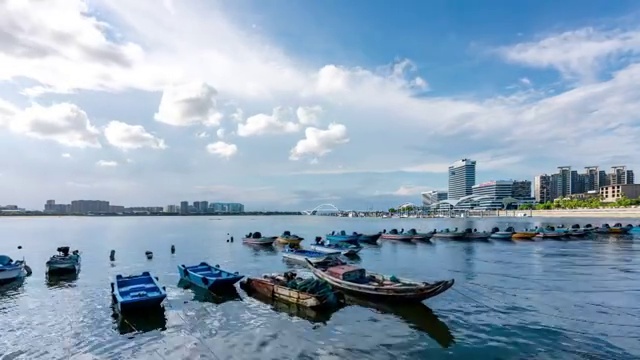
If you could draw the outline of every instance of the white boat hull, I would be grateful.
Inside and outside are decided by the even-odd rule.
[[[283,253],[283,258],[301,263],[306,264],[306,260],[307,260],[315,264],[324,262],[325,261],[333,257],[339,253],[334,253],[332,254],[326,254],[326,256],[310,257],[306,257],[302,255],[295,254],[289,253]]]
[[[362,248],[354,248],[338,249],[329,247],[325,247],[320,245],[313,245],[309,247],[311,248],[311,250],[327,254],[333,254],[339,251],[342,255],[348,256],[352,256],[358,254],[361,249]]]
[[[20,278],[24,276],[25,275],[24,266],[23,268],[22,266],[17,268],[9,270],[0,271],[0,283],[6,283],[11,282]]]

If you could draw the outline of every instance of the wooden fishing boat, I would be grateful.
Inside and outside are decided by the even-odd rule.
[[[292,245],[296,246],[299,245],[304,238],[298,236],[294,234],[291,234],[290,231],[284,231],[283,234],[276,238],[276,242],[282,244],[288,245]]]
[[[324,253],[316,251],[298,249],[294,249],[286,247],[282,253],[282,257],[287,260],[298,262],[302,264],[306,264],[308,260],[314,263],[320,263],[330,261],[330,260],[339,256],[341,252],[337,251],[330,253]]]
[[[255,245],[271,245],[275,242],[277,238],[276,236],[272,236],[268,237],[264,236],[259,232],[252,232],[254,233],[250,233],[243,238],[243,243]]]
[[[358,242],[362,243],[373,244],[375,245],[382,234],[381,231],[380,233],[374,234],[359,234],[358,241]]]
[[[329,308],[338,305],[343,299],[338,292],[334,291],[328,283],[323,281],[312,278],[305,279],[299,278],[295,272],[286,272],[283,274],[275,274],[265,275],[261,278],[247,278],[240,283],[240,287],[249,294],[258,293],[269,298],[310,308]]]
[[[310,267],[316,277],[326,281],[336,289],[355,296],[359,296],[385,302],[399,303],[406,302],[420,302],[424,300],[440,294],[449,289],[454,283],[454,279],[432,283],[414,281],[406,279],[400,279],[393,275],[389,276],[367,272],[364,268],[349,265],[325,266],[307,261],[308,266]]]
[[[412,240],[414,236],[403,233],[404,229],[402,229],[399,233],[397,229],[392,229],[388,232],[384,231],[383,232],[380,236],[381,239],[393,240],[404,241],[408,242]]]
[[[4,255],[0,255],[0,285],[10,283],[23,277],[26,275],[25,264],[25,260],[20,260],[14,261],[8,256]]]
[[[201,262],[200,264],[191,266],[179,265],[178,269],[181,279],[199,287],[213,291],[220,289],[233,287],[233,285],[244,277],[236,272],[231,272],[220,269],[219,265],[212,266],[205,262]]]
[[[115,281],[111,283],[112,296],[117,310],[121,313],[132,311],[149,310],[159,307],[166,297],[166,292],[165,288],[160,286],[156,277],[152,277],[150,273],[146,271],[139,275],[124,276],[120,274],[117,275]]]
[[[457,227],[453,231],[447,228],[447,229],[442,230],[437,232],[433,234],[432,238],[439,239],[461,240],[465,238],[465,234],[466,233],[458,231]]]

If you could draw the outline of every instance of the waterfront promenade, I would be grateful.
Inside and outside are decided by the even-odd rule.
[[[518,212],[523,212],[529,214],[534,217],[578,217],[601,218],[636,218],[640,219],[640,208],[615,208],[593,209],[567,209],[547,210],[515,211]]]

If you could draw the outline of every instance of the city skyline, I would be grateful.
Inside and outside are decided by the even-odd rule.
[[[561,2],[510,2],[496,8],[465,0],[460,3],[411,1],[402,4],[408,11],[397,12],[396,3],[330,2],[304,4],[270,4],[254,0],[235,2],[54,0],[44,2],[0,3],[4,19],[0,44],[0,151],[5,154],[0,165],[0,203],[39,209],[44,199],[107,198],[117,204],[166,206],[167,199],[215,199],[246,204],[247,209],[303,210],[328,202],[343,208],[382,208],[419,200],[421,192],[448,188],[447,169],[454,159],[470,158],[478,162],[475,182],[505,179],[532,179],[542,171],[553,172],[556,165],[624,164],[638,170],[640,95],[633,80],[640,77],[639,47],[638,2],[593,0],[586,6],[576,0]]]

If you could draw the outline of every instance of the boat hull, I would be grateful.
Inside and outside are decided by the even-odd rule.
[[[513,233],[507,232],[498,232],[491,234],[489,238],[493,240],[511,240],[513,235]]]
[[[276,240],[277,243],[285,245],[299,245],[303,239],[301,238],[291,238],[285,237],[287,238],[279,237]]]
[[[254,293],[258,293],[268,298],[302,306],[310,308],[321,308],[326,306],[317,297],[310,294],[274,284],[269,280],[254,278],[248,278],[239,285],[249,294]]]
[[[324,262],[336,257],[341,253],[337,252],[332,254],[324,254],[313,256],[304,255],[293,253],[288,252],[284,252],[282,255],[283,258],[287,260],[297,262],[302,264],[306,264],[307,260],[315,264]]]
[[[179,265],[178,269],[181,279],[182,280],[199,287],[205,289],[212,291],[232,288],[232,287],[245,276],[220,269],[219,266],[212,266],[203,261],[199,265],[191,266]]]
[[[335,254],[336,251],[339,251],[342,255],[347,256],[354,256],[358,254],[362,248],[361,247],[345,248],[339,248],[327,247],[319,245],[311,245],[310,248],[311,250],[326,254]]]
[[[264,237],[260,238],[245,238],[243,239],[243,243],[255,245],[271,245],[276,241],[276,237]]]
[[[25,276],[24,264],[20,264],[16,266],[13,265],[5,267],[0,267],[0,284],[7,284],[15,281]]]
[[[390,240],[403,241],[407,242],[411,241],[413,237],[412,235],[398,234],[381,234],[380,238],[383,239]]]
[[[434,233],[433,238],[444,239],[460,240],[465,238],[465,233],[459,232],[437,232],[439,233]]]
[[[128,276],[117,275],[115,281],[111,283],[112,291],[112,296],[116,309],[121,313],[125,313],[133,311],[155,310],[159,307],[166,297],[166,290],[160,286],[155,277],[151,276],[149,272],[144,272],[140,275]]]
[[[335,235],[327,234],[325,237],[327,241],[335,243],[336,242],[349,242],[356,241],[359,239],[360,235]]]
[[[517,240],[529,240],[533,239],[536,235],[536,233],[534,232],[516,232],[511,235],[511,237],[512,239]]]
[[[393,303],[410,303],[421,302],[429,298],[436,296],[449,289],[454,283],[453,279],[415,288],[393,288],[366,286],[348,282],[335,278],[312,266],[311,268],[315,276],[326,281],[333,287],[350,295],[369,299],[377,301]]]
[[[486,233],[470,233],[465,235],[465,238],[471,240],[477,240],[479,241],[488,240],[490,236],[490,234]]]
[[[373,244],[377,244],[378,239],[380,238],[381,234],[374,234],[370,235],[362,234],[358,237],[358,241],[364,243]]]
[[[75,274],[79,273],[81,267],[80,263],[68,263],[66,264],[46,264],[46,273],[53,275],[60,274]]]
[[[545,239],[561,239],[566,237],[566,235],[565,233],[555,232],[548,232],[546,233],[539,233],[535,236]]]

